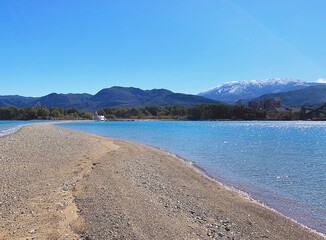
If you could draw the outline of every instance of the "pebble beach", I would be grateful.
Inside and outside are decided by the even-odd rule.
[[[21,128],[18,132],[0,138],[0,223],[0,239],[285,239],[325,239],[323,236],[258,203],[239,192],[229,189],[201,173],[186,162],[168,153],[139,144],[105,138],[90,134],[58,128],[50,124],[36,124]]]

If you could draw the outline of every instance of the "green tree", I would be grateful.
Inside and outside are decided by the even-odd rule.
[[[56,119],[62,118],[63,114],[62,113],[59,109],[58,107],[51,107],[50,112],[50,117]]]
[[[48,109],[49,108],[43,107],[38,107],[37,109],[37,113],[38,119],[42,119],[45,120],[49,118],[50,112]]]
[[[37,109],[34,107],[30,107],[32,108],[27,108],[25,112],[25,116],[24,118],[28,120],[38,119],[36,118],[38,118],[37,113]]]

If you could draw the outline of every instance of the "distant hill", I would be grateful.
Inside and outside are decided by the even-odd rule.
[[[50,107],[55,106],[59,107],[66,108],[81,106],[87,102],[92,96],[92,95],[84,93],[85,94],[73,94],[71,93],[67,94],[63,94],[51,93],[51,94],[38,98],[27,104],[29,106],[44,106],[49,108]]]
[[[257,98],[252,99],[251,101],[261,101],[267,99],[273,99],[276,97],[280,97],[282,101],[282,105],[286,107],[295,107],[304,105],[319,106],[325,103],[326,103],[326,84],[320,84],[322,85],[308,87],[301,89],[292,91],[269,94],[267,94],[263,95]]]
[[[221,102],[203,97],[189,94],[174,93],[168,90],[164,89],[143,90],[138,88],[128,87],[112,87],[110,88],[103,89],[94,95],[85,93],[83,94],[60,94],[54,93],[41,97],[36,98],[17,96],[0,96],[0,106],[30,107],[37,106],[45,106],[49,108],[53,106],[61,107],[66,109],[73,107],[84,110],[94,110],[105,107],[125,107],[148,106],[160,106],[179,105],[188,106],[200,104],[221,103]]]
[[[33,101],[37,99],[37,98],[30,97],[26,97],[15,95],[10,95],[6,96],[0,96],[0,106],[8,106],[23,107],[29,104]]]
[[[194,95],[184,94],[178,93],[174,93],[168,90],[164,89],[142,90],[138,88],[128,87],[129,88],[121,87],[112,87],[110,88],[104,89],[99,92],[90,99],[92,101],[97,103],[97,108],[105,107],[109,106],[118,107],[118,106],[123,107],[148,106],[158,106],[181,105],[188,106],[192,105],[210,103],[217,103],[217,101]]]
[[[262,95],[272,93],[285,92],[305,88],[311,86],[320,85],[316,83],[308,83],[301,80],[294,79],[288,78],[271,78],[273,79],[260,80],[240,81],[236,81],[223,84],[212,88],[206,91],[200,93],[197,95],[225,102],[233,105],[236,101],[241,100],[245,103],[249,101],[250,99],[258,97]]]

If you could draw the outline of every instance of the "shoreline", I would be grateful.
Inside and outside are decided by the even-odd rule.
[[[68,192],[69,196],[67,205],[59,206],[67,215],[67,209],[72,211],[76,214],[68,221],[68,225],[74,226],[69,233],[103,239],[104,234],[111,236],[141,236],[145,239],[151,239],[161,236],[182,236],[183,239],[196,233],[197,238],[207,239],[213,236],[234,236],[235,240],[247,236],[261,236],[260,230],[272,239],[290,239],[291,234],[307,237],[302,239],[321,239],[325,236],[288,218],[276,211],[227,186],[206,174],[188,161],[164,150],[151,147],[136,143],[101,137],[97,135],[54,127],[50,124],[46,124],[27,126],[12,134],[0,138],[6,151],[0,153],[0,161],[10,156],[11,170],[4,164],[4,170],[9,172],[15,169],[20,170],[21,160],[27,158],[21,154],[29,155],[31,159],[38,155],[36,167],[40,167],[41,175],[36,178],[45,178],[42,184],[56,182],[54,190],[58,192],[58,186],[65,185],[54,198],[59,199]],[[14,146],[10,147],[19,152],[17,156],[7,149],[12,141],[24,147],[19,138],[27,136],[34,143],[42,144],[51,148],[43,152],[32,144],[18,150]],[[96,219],[105,213],[112,213],[107,215],[119,222],[119,229],[114,228],[114,224],[105,218],[103,223]],[[49,234],[41,226],[35,225],[41,228],[34,231],[30,230],[27,235],[32,236],[39,234]],[[40,181],[32,186],[43,191],[46,196],[54,197],[40,186]],[[93,229],[102,229],[103,226],[112,226],[111,232],[97,232]],[[49,221],[47,213],[40,208],[39,217],[44,213],[45,220]],[[25,202],[35,204],[35,199],[27,197]],[[67,181],[62,182],[54,176],[62,173],[61,177]],[[27,170],[22,170],[21,177],[27,178],[35,176],[25,176]],[[19,189],[18,183],[11,183],[13,189]],[[49,158],[47,164],[43,163],[44,154]],[[25,224],[32,220],[21,216]],[[6,203],[13,208],[17,210],[15,203]],[[48,205],[52,201],[44,201],[40,206]],[[105,199],[111,199],[110,205],[106,206]],[[102,206],[97,210],[91,205]],[[61,152],[65,154],[66,159],[62,159]],[[51,172],[56,165],[56,173]],[[159,218],[147,213],[157,214]],[[3,228],[0,228],[0,238],[2,233]],[[7,181],[3,176],[0,180]],[[12,156],[17,157],[17,166],[16,161]],[[58,207],[51,205],[50,209]],[[62,162],[58,168],[58,161]],[[66,154],[66,149],[71,149]],[[106,189],[103,193],[102,187]],[[38,132],[34,133],[36,128]]]
[[[319,232],[316,230],[305,225],[305,224],[301,223],[294,219],[278,211],[272,207],[269,206],[265,203],[258,200],[251,196],[251,194],[243,190],[237,188],[233,186],[222,182],[218,179],[207,172],[204,168],[197,164],[192,161],[186,159],[182,157],[167,150],[153,146],[131,141],[129,141],[118,139],[119,141],[123,141],[127,143],[130,142],[137,144],[143,145],[157,150],[162,151],[177,158],[181,161],[188,165],[188,166],[204,176],[205,177],[229,190],[237,193],[243,197],[248,199],[253,202],[274,212],[281,215],[286,218],[295,223],[300,225],[310,231],[317,234],[326,239],[326,234]]]
[[[197,165],[192,160],[187,160],[192,158],[188,153],[188,159],[181,156],[159,146],[160,144],[153,145],[149,143],[140,142],[140,143],[132,139],[130,140],[127,139],[124,141],[146,145],[152,148],[161,150],[179,158],[189,164],[189,162],[197,168],[199,168],[199,171],[205,175],[211,178],[230,189],[241,193],[246,196],[249,196],[252,200],[256,201],[260,204],[277,212],[299,224],[307,228],[319,233],[325,237],[326,235],[325,225],[323,220],[325,215],[318,215],[312,213],[318,213],[318,208],[311,204],[307,204],[294,198],[289,197],[285,194],[280,194],[272,189],[266,188],[266,189],[258,185],[249,185],[248,182],[243,182],[238,179],[233,181],[225,176],[217,174],[215,176],[209,173],[203,168]],[[115,134],[115,138],[120,139],[118,138],[119,134]],[[300,190],[296,192],[300,195]],[[300,122],[304,124],[304,120]],[[110,136],[106,137],[110,139]]]
[[[28,123],[26,124],[21,124],[14,127],[12,127],[5,129],[0,132],[0,138],[8,135],[14,134],[20,130],[22,128],[26,126],[28,126],[32,124],[33,123]]]

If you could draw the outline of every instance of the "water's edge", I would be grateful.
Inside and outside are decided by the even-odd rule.
[[[0,132],[0,138],[3,137],[10,135],[11,135],[17,132],[22,128],[26,126],[32,125],[30,124],[23,124],[21,125],[20,125],[10,128],[4,130]]]
[[[175,157],[186,164],[197,172],[201,174],[205,177],[231,191],[233,191],[239,194],[243,197],[248,199],[255,203],[268,209],[298,224],[304,228],[321,236],[326,239],[326,234],[320,232],[300,222],[295,219],[288,216],[277,210],[265,203],[256,199],[249,193],[236,187],[229,184],[220,180],[216,177],[208,173],[207,170],[202,167],[194,162],[187,159],[179,155],[162,148],[151,145],[129,140],[119,139],[121,138],[115,138],[109,137],[94,133],[90,133],[90,132],[73,129],[63,127],[58,124],[52,124],[60,128],[84,133],[91,134],[108,139],[114,140],[118,140],[127,143],[132,143],[141,145],[164,152],[165,154],[170,155]]]
[[[47,123],[63,129],[68,129],[72,131],[83,132],[81,133],[92,134],[98,136],[103,137],[107,139],[117,140],[128,143],[133,143],[145,146],[154,149],[164,152],[165,154],[173,156],[183,162],[191,168],[205,177],[229,190],[233,191],[239,194],[243,197],[248,199],[252,201],[256,204],[258,204],[294,222],[298,224],[304,228],[321,236],[326,239],[326,235],[310,227],[309,227],[293,218],[290,217],[277,210],[265,203],[254,198],[251,194],[232,185],[222,181],[215,176],[209,173],[202,167],[194,162],[187,159],[179,155],[165,149],[147,144],[141,143],[134,141],[127,140],[99,135],[100,134],[91,133],[84,131],[66,128],[60,126],[62,122],[55,122],[51,123]],[[26,123],[28,124],[23,124],[7,129],[0,134],[0,138],[17,133],[21,129],[30,125],[34,124],[36,123]]]
[[[326,240],[326,235],[301,223],[294,219],[284,214],[269,206],[265,203],[258,200],[251,196],[251,194],[226,183],[221,182],[221,181],[212,175],[207,172],[204,168],[193,162],[183,158],[166,150],[141,143],[133,142],[134,143],[146,146],[155,149],[159,150],[169,155],[171,155],[188,165],[191,168],[205,177],[229,190],[237,193],[243,197],[248,199],[255,203],[268,209],[298,224],[304,228],[321,236],[325,238]],[[118,139],[121,141],[127,142],[128,144],[128,141]]]

